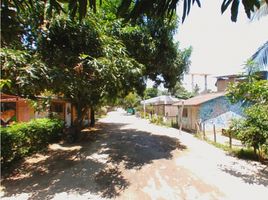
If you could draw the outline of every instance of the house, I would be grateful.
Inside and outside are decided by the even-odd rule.
[[[182,128],[190,131],[195,132],[202,129],[205,124],[205,131],[212,131],[214,124],[216,129],[220,130],[229,126],[230,120],[234,118],[241,118],[243,115],[243,109],[244,105],[241,103],[231,104],[225,95],[225,92],[218,92],[216,93],[211,93],[203,94],[175,104],[178,106],[180,115],[179,116],[179,126],[181,122]]]
[[[172,105],[175,103],[181,101],[181,100],[171,96],[164,95],[160,96],[149,99],[140,102],[142,103],[144,107],[144,111],[146,111],[146,105],[151,105],[153,109],[151,114],[155,114],[159,116],[163,116],[167,119],[169,119],[176,118],[176,117],[178,114],[178,109],[176,105]]]
[[[184,101],[173,104],[178,106],[179,110],[179,117],[178,122],[184,129],[189,130],[195,132],[199,130],[205,126],[205,131],[212,131],[214,125],[216,129],[228,128],[230,124],[231,119],[243,117],[243,109],[248,106],[248,104],[240,102],[233,104],[229,101],[225,95],[229,83],[239,82],[246,81],[246,77],[242,75],[227,75],[225,76],[218,76],[216,83],[217,88],[217,92],[213,93],[202,94]],[[261,71],[255,73],[259,78],[264,80],[268,80],[268,71]]]
[[[240,103],[232,104],[225,95],[228,84],[236,82],[245,80],[245,76],[239,75],[227,75],[225,76],[218,76],[216,83],[217,88],[217,92],[211,93],[207,93],[199,95],[189,99],[182,102],[176,103],[173,105],[177,105],[179,110],[179,117],[178,121],[179,125],[184,129],[194,132],[205,128],[206,131],[212,131],[214,126],[218,130],[229,127],[231,119],[237,118],[241,118],[243,115],[243,108],[247,105]]]
[[[47,111],[36,111],[29,100],[23,98],[18,96],[5,94],[1,93],[1,125],[5,126],[6,125],[12,123],[13,121],[18,122],[27,122],[31,120],[31,119],[48,117],[50,112],[54,114],[65,122],[66,127],[70,127],[73,123],[77,117],[76,108],[70,102],[65,99],[59,97],[55,97],[50,100],[50,105]],[[85,123],[88,123],[90,116],[89,117],[90,111],[85,118]],[[38,102],[41,102],[44,97],[38,97]]]

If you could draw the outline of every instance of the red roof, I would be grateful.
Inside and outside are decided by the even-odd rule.
[[[189,99],[183,101],[184,105],[190,105],[192,106],[199,105],[208,101],[212,100],[225,95],[227,93],[225,92],[219,92],[215,93],[211,93],[199,95]],[[182,102],[177,102],[179,103],[172,104],[175,105],[182,105]]]
[[[14,102],[20,99],[23,99],[21,97],[13,95],[9,95],[7,94],[1,93],[1,99],[0,97],[1,102]]]

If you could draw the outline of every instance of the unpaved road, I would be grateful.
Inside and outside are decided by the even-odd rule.
[[[161,127],[152,124],[132,116],[128,116],[121,112],[111,112],[107,117],[101,120],[96,130],[85,134],[84,139],[80,142],[72,145],[60,144],[51,145],[48,152],[35,155],[27,159],[18,166],[13,175],[2,180],[2,199],[65,199],[127,199],[136,200],[157,199],[178,200],[183,199],[187,200],[202,199],[260,200],[268,198],[268,171],[267,167],[256,162],[244,161],[227,155],[222,151],[198,139],[187,133],[181,133],[176,129]]]

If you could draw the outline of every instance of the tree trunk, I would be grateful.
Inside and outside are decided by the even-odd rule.
[[[82,130],[83,122],[83,112],[82,108],[83,109],[81,105],[79,104],[78,103],[76,108],[77,110],[77,117],[75,125],[77,129],[78,133],[79,132]]]
[[[255,156],[256,155],[257,157],[257,149],[254,145],[253,147]]]
[[[90,118],[91,118],[90,122],[90,126],[93,127],[95,126],[95,111],[93,107],[91,107],[90,110]]]

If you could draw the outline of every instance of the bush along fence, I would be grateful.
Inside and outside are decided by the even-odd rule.
[[[199,123],[201,124],[196,124],[197,128],[198,128],[196,132],[196,133],[198,137],[203,139],[217,147],[222,149],[228,152],[233,155],[243,159],[247,159],[259,161],[266,163],[268,162],[268,153],[263,151],[261,156],[257,154],[255,150],[253,149],[251,145],[246,144],[234,131],[231,127],[224,129],[219,130],[214,124],[212,130],[207,130],[206,128],[206,124],[204,123]]]
[[[60,120],[56,119],[50,119],[45,118],[41,119],[36,119],[26,123],[17,123],[12,125],[8,127],[0,127],[1,135],[1,164],[3,168],[7,167],[16,160],[24,157],[41,150],[45,148],[50,143],[58,141],[61,138],[64,126],[64,122]]]

